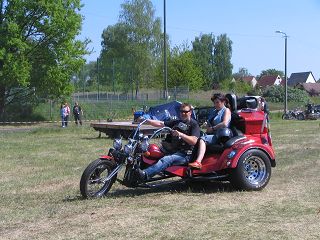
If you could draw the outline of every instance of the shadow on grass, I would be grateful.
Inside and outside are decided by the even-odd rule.
[[[79,139],[84,140],[91,140],[102,139],[100,140],[105,139],[107,138],[103,138],[101,137],[98,136],[94,137],[82,137]]]
[[[67,196],[61,201],[64,202],[73,202],[83,200],[85,200],[82,196],[78,195],[76,196]]]
[[[211,194],[221,192],[232,192],[236,191],[229,182],[207,181],[203,182],[171,182],[167,184],[163,184],[159,186],[154,186],[146,188],[145,187],[129,188],[116,189],[114,186],[113,191],[109,192],[105,197],[118,198],[123,198],[130,197],[141,196],[154,193],[162,193],[166,194],[171,193],[171,194],[178,193],[184,194],[189,193],[194,193]],[[67,196],[62,200],[65,202],[73,202],[75,201],[88,200],[78,195],[76,196]]]
[[[230,183],[226,182],[208,181],[203,182],[173,182],[165,184],[158,186],[153,186],[149,188],[131,188],[115,190],[114,192],[111,192],[109,196],[116,197],[128,197],[144,195],[154,193],[199,193],[208,194],[220,192],[232,192],[236,190],[232,187]]]

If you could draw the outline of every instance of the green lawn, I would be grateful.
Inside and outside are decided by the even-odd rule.
[[[89,162],[106,152],[112,141],[105,137],[97,138],[98,133],[86,126],[78,128],[72,125],[64,130],[57,125],[39,126],[28,132],[23,128],[0,127],[0,165],[0,208],[0,239],[249,239],[320,239],[319,223],[320,217],[320,183],[319,179],[320,159],[320,121],[293,121],[271,120],[273,141],[277,159],[277,167],[273,169],[271,180],[265,189],[259,192],[240,192],[233,190],[228,183],[209,183],[191,188],[181,184],[173,184],[155,189],[128,189],[116,183],[112,188],[110,196],[102,199],[82,200],[79,191],[79,183],[82,172]]]

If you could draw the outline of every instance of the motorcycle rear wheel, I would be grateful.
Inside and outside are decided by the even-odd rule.
[[[109,181],[103,182],[105,181],[101,181],[106,178],[112,171],[116,166],[113,162],[108,160],[97,159],[90,163],[84,171],[81,177],[80,184],[80,189],[81,195],[85,198],[90,198],[101,197],[107,194],[115,181],[118,175],[113,176]]]
[[[268,157],[265,153],[260,150],[255,149],[251,149],[244,153],[239,159],[237,167],[232,171],[231,178],[231,183],[236,189],[243,190],[249,190],[247,191],[253,190],[255,191],[263,189],[268,183],[270,179],[271,175],[271,165],[270,161]]]
[[[297,117],[298,120],[305,120],[305,117],[303,113],[299,113]]]

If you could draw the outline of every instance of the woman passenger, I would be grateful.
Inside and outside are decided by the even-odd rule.
[[[229,106],[228,102],[225,96],[226,95],[224,95],[220,93],[215,93],[211,99],[213,101],[215,110],[214,110],[213,114],[208,121],[206,132],[208,134],[200,138],[199,143],[198,155],[195,161],[191,163],[189,163],[189,167],[195,168],[200,170],[202,166],[201,162],[204,156],[206,149],[206,144],[215,144],[217,141],[216,133],[218,129],[223,128],[227,128],[230,126],[231,118],[231,112],[229,108],[226,106]]]

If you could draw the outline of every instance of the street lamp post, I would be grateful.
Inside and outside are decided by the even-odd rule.
[[[278,33],[282,34],[285,40],[285,94],[284,111],[286,114],[287,110],[287,37],[288,37],[286,33],[283,32],[278,30],[278,31],[275,32]]]
[[[167,71],[167,53],[166,36],[166,0],[164,0],[164,31],[163,37],[164,39],[164,45],[163,43],[164,51],[164,74],[165,90],[165,99],[168,100],[168,94]]]
[[[98,89],[97,100],[99,100],[100,96],[100,86],[99,88],[100,82],[99,84],[100,80],[100,74],[99,76],[100,72],[100,64],[99,66],[100,60],[98,56],[97,61],[97,81]]]

